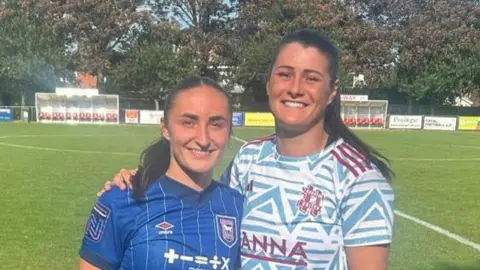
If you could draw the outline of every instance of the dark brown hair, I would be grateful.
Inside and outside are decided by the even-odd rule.
[[[136,173],[132,181],[134,195],[138,200],[143,196],[151,183],[166,173],[170,165],[170,142],[166,139],[162,138],[149,146],[142,153],[140,159],[140,164]],[[207,77],[193,76],[189,76],[178,83],[169,93],[165,101],[164,114],[164,123],[168,125],[169,114],[170,110],[175,106],[175,100],[179,93],[186,90],[204,85],[209,86],[224,94],[228,101],[230,110],[230,118],[232,113],[232,104],[228,95],[218,83],[212,79]]]
[[[364,142],[353,133],[344,123],[341,117],[341,105],[340,92],[337,91],[334,101],[327,106],[325,113],[325,130],[331,135],[340,137],[356,149],[378,168],[381,172],[389,181],[393,178],[394,174],[388,164],[389,160],[373,148]],[[336,81],[338,77],[339,67],[339,53],[335,45],[329,39],[313,29],[301,29],[285,35],[282,39],[275,55],[274,61],[284,46],[293,43],[298,43],[306,47],[312,47],[317,49],[325,55],[329,62],[330,87],[334,87]]]

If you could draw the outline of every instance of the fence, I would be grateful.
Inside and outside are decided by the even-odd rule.
[[[438,116],[480,116],[480,107],[467,107],[445,106],[440,106],[418,105],[412,106],[404,105],[390,104],[388,110],[388,114],[409,115],[415,115]]]
[[[36,121],[35,114],[35,107],[31,106],[0,106],[0,121]]]
[[[387,112],[388,114],[403,115],[415,115],[438,116],[480,116],[480,107],[466,107],[444,106],[417,105],[411,106],[400,104],[389,104]],[[251,111],[268,112],[270,111],[269,106],[267,102],[261,103],[255,103],[246,103],[236,107],[235,109],[239,111]]]
[[[375,123],[362,123],[361,128],[365,128],[378,129],[382,128],[393,129],[441,130],[449,131],[464,130],[476,130],[480,131],[480,116],[441,116],[419,115],[410,115],[388,114],[385,120],[385,124],[379,125]],[[233,125],[236,127],[274,127],[275,123],[273,115],[269,112],[251,112],[235,111],[233,114]],[[133,124],[159,124],[165,112],[161,111],[143,110],[127,109],[120,112],[120,123]],[[350,127],[353,123],[347,123]]]
[[[402,114],[404,107],[389,106],[389,112],[385,120],[385,125],[380,127],[377,125],[367,125],[362,128],[411,129],[436,130],[448,130],[452,131],[459,130],[476,130],[480,131],[480,108],[465,108],[465,110],[457,110],[456,113],[473,112],[468,115],[457,115],[452,111],[444,111],[445,114],[440,113],[435,115],[427,114]],[[233,124],[237,127],[274,127],[274,119],[272,114],[266,110],[262,111],[235,111],[233,114]],[[163,116],[163,111],[149,110],[125,109],[120,109],[119,114],[119,123],[126,124],[159,124]],[[0,106],[0,121],[21,121],[36,122],[36,111],[35,107],[5,106]],[[409,112],[422,112],[422,109],[417,109]]]

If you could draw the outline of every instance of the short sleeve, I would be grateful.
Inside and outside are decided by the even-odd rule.
[[[103,194],[96,202],[91,211],[86,225],[83,239],[79,254],[81,258],[93,265],[101,269],[118,269],[123,257],[124,249],[123,232],[125,229],[125,215],[121,215],[124,209],[119,209],[118,205],[118,198],[114,198],[116,195],[109,192],[116,193],[120,191],[112,190]]]
[[[220,182],[225,185],[228,186],[230,186],[231,178],[232,169],[234,160],[232,160],[225,169],[222,175],[221,174]]]
[[[241,193],[243,196],[243,190],[240,179],[240,173],[238,164],[239,160],[239,155],[238,153],[235,157],[229,164],[222,175],[220,179],[220,182],[229,187],[234,189]]]
[[[391,243],[392,237],[394,214],[394,195],[392,187],[379,171],[375,170],[365,172],[347,186],[344,192],[343,201],[341,205],[342,224],[342,228],[344,235],[344,245],[348,247],[378,245]]]

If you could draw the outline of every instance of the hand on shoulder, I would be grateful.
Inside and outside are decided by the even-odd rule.
[[[117,187],[121,190],[126,190],[128,186],[129,187],[131,188],[131,181],[136,173],[138,169],[128,169],[122,168],[113,178],[113,180],[105,182],[104,187],[104,189],[103,189],[97,193],[97,197],[101,196],[106,192],[110,191],[113,187]]]

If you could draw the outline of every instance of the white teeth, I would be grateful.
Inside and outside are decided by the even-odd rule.
[[[201,157],[205,157],[209,155],[211,153],[208,151],[203,151],[195,150],[191,150],[195,156]]]
[[[302,108],[306,106],[303,103],[297,102],[288,101],[284,103],[287,107],[300,108]]]

